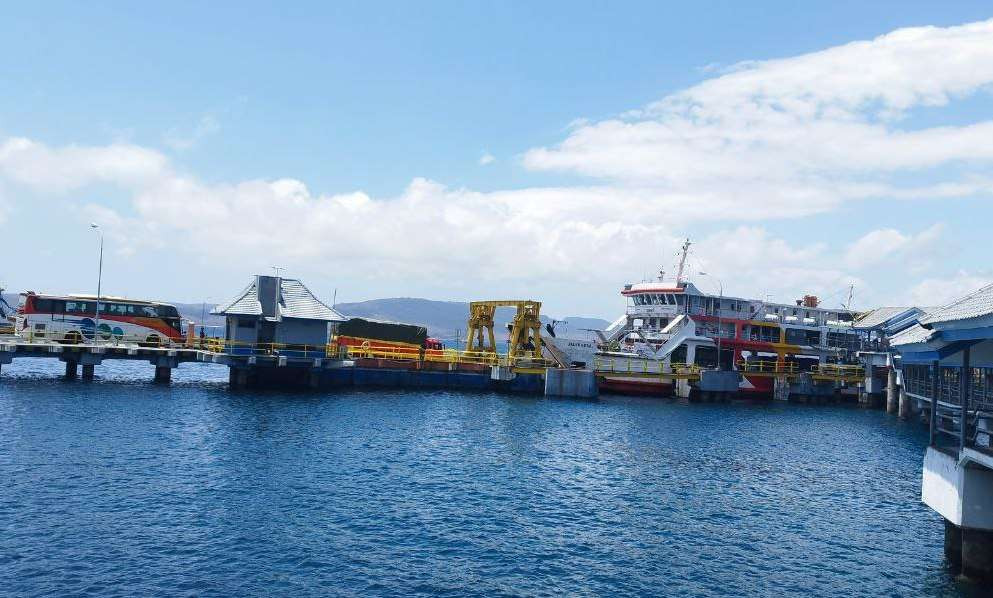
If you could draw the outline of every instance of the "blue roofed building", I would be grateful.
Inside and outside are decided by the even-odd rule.
[[[901,376],[903,391],[926,410],[929,427],[929,446],[925,454],[922,480],[922,501],[945,518],[946,557],[960,561],[963,573],[970,576],[993,578],[993,451],[991,445],[993,413],[993,285],[989,285],[921,316],[918,322],[892,337],[890,341]]]

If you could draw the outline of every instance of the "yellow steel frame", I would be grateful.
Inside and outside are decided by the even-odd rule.
[[[496,346],[494,330],[494,315],[498,307],[516,307],[516,313],[512,322],[512,328],[509,340],[508,356],[511,360],[523,357],[530,357],[536,360],[542,360],[542,347],[540,313],[541,303],[533,300],[498,300],[494,301],[478,301],[470,303],[470,311],[467,329],[467,352],[496,352]],[[533,339],[533,348],[527,348],[528,339]]]

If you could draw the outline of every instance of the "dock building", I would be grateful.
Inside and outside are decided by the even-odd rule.
[[[321,301],[299,280],[271,276],[257,275],[251,283],[231,301],[212,309],[212,314],[226,316],[225,339],[233,344],[314,347],[326,347],[336,332],[337,325],[348,319]]]
[[[940,308],[929,310],[917,322],[889,339],[902,384],[901,396],[920,404],[927,414],[930,434],[923,466],[922,501],[945,519],[945,556],[968,577],[993,580],[993,448],[991,442],[993,411],[993,284]]]
[[[225,340],[228,348],[226,362],[231,369],[232,386],[244,386],[251,382],[270,380],[276,382],[312,375],[315,368],[320,369],[337,360],[337,355],[328,354],[339,324],[347,319],[315,296],[300,280],[273,276],[257,275],[249,285],[232,300],[213,309],[212,314],[225,316]]]
[[[898,407],[893,390],[898,383],[896,370],[890,354],[890,338],[915,325],[926,312],[924,308],[913,306],[887,306],[877,308],[863,314],[853,323],[852,329],[859,334],[861,347],[857,355],[864,368],[865,378],[859,393],[859,400],[863,405],[875,407],[885,404],[888,411],[896,414]]]

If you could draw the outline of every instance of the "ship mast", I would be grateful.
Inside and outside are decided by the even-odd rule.
[[[684,268],[689,249],[692,244],[688,237],[684,242],[681,249],[681,256],[676,277],[676,283],[677,287],[680,286],[683,281]]]

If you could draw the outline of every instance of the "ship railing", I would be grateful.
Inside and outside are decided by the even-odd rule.
[[[647,359],[643,359],[600,357],[594,357],[594,371],[600,373],[632,374],[658,375],[663,376],[667,374],[685,375],[698,374],[701,370],[700,365],[675,362],[667,364],[663,361]]]
[[[757,360],[755,361],[739,361],[736,365],[739,371],[745,374],[793,374],[797,373],[799,368],[796,363],[771,361],[765,360]]]
[[[848,379],[855,380],[864,378],[865,374],[864,368],[859,365],[822,363],[814,366],[810,371],[811,374],[816,376],[843,379]]]

